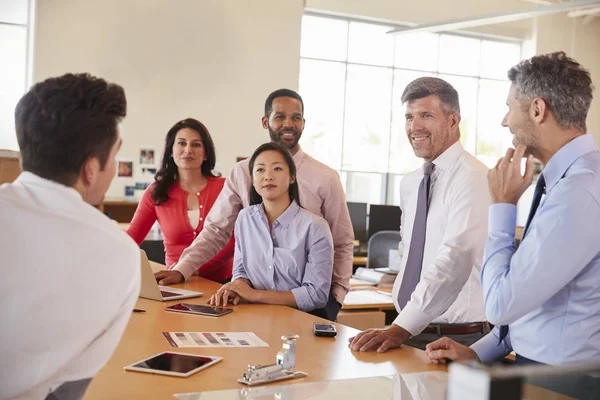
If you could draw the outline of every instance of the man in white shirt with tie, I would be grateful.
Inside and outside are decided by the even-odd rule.
[[[0,399],[46,399],[53,400],[80,399],[94,376],[107,362],[122,336],[140,291],[140,252],[135,243],[112,221],[93,206],[101,203],[116,172],[116,154],[121,145],[119,123],[126,115],[126,100],[123,88],[86,74],[69,74],[38,83],[19,101],[15,113],[15,123],[23,172],[14,182],[0,186],[0,239],[1,247],[0,314],[3,318],[0,335]]]
[[[409,83],[402,96],[402,103],[406,105],[406,133],[416,155],[425,161],[423,168],[409,173],[403,178],[400,188],[400,207],[402,211],[401,233],[404,250],[402,266],[394,285],[392,296],[399,314],[390,328],[365,330],[350,340],[350,349],[357,351],[384,351],[405,344],[424,349],[427,344],[445,335],[463,343],[471,344],[488,332],[489,328],[485,320],[482,290],[479,279],[487,227],[487,212],[490,202],[487,186],[487,167],[466,151],[459,142],[460,107],[457,92],[450,84],[440,78],[424,77]]]

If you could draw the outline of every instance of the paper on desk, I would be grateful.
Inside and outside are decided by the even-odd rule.
[[[350,278],[350,284],[351,288],[353,288],[363,286],[363,287],[368,286],[375,286],[376,284],[372,282],[359,279],[355,278]]]
[[[269,347],[269,345],[252,332],[161,332],[172,347]]]
[[[367,304],[393,304],[393,301],[390,295],[378,293],[377,291],[371,290],[360,290],[356,291],[352,291],[347,294],[344,301],[344,305]]]

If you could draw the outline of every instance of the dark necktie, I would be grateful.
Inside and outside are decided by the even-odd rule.
[[[538,208],[546,188],[545,184],[545,180],[543,174],[540,174],[535,189],[531,207],[521,240],[522,241],[526,234],[532,220]],[[509,325],[501,325],[500,328],[500,337],[498,345],[505,339],[508,333],[509,329]]]
[[[419,186],[416,210],[408,256],[400,288],[398,294],[398,305],[402,310],[409,300],[420,279],[424,253],[428,207],[428,203],[430,188],[430,182],[431,174],[434,168],[434,164],[428,162],[423,165],[423,177]]]

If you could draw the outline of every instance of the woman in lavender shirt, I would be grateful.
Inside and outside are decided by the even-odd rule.
[[[287,149],[276,143],[270,142],[260,146],[251,157],[249,167],[253,184],[250,190],[250,207],[243,209],[237,219],[234,232],[236,241],[232,282],[221,287],[208,302],[213,305],[237,304],[241,301],[266,304],[287,305],[318,316],[326,317],[324,308],[327,302],[331,284],[334,251],[330,229],[326,221],[301,207],[294,161]]]

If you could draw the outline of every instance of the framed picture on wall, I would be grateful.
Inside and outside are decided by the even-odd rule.
[[[139,153],[139,165],[143,167],[146,166],[155,166],[156,162],[155,155],[156,154],[154,149],[148,148],[140,148]]]
[[[133,161],[118,161],[117,176],[120,178],[132,178],[133,176],[133,171],[134,167],[133,165]]]

